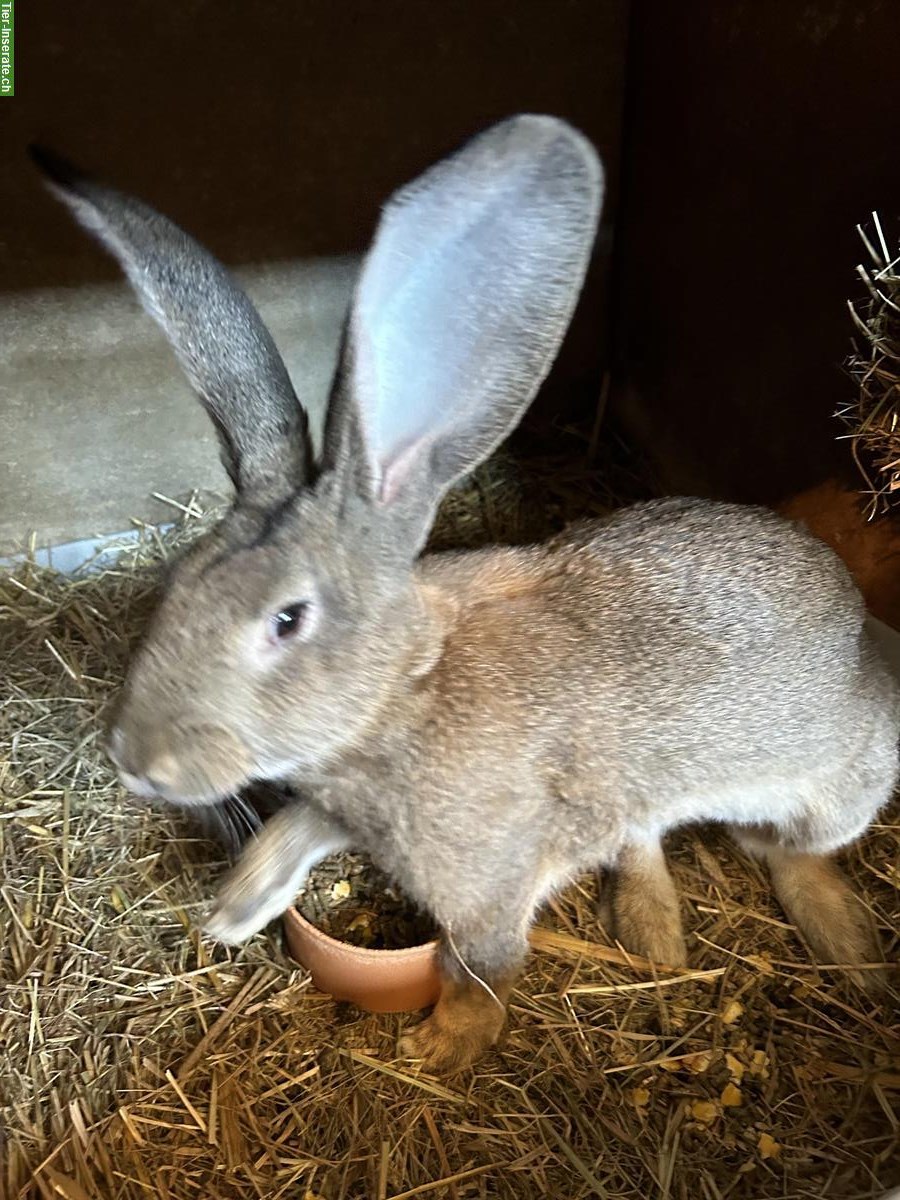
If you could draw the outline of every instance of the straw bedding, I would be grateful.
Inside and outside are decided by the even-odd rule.
[[[506,1042],[471,1073],[437,1081],[395,1057],[403,1017],[370,1017],[318,995],[271,930],[236,953],[199,939],[194,929],[223,866],[218,851],[179,816],[124,796],[102,754],[99,730],[152,601],[160,565],[201,522],[189,517],[164,541],[148,530],[141,547],[107,570],[67,581],[28,566],[0,584],[0,901],[5,933],[0,946],[0,1196],[115,1200],[255,1197],[290,1200],[641,1197],[717,1200],[727,1197],[874,1197],[900,1182],[897,1101],[900,1080],[894,992],[873,1001],[832,970],[815,968],[771,899],[764,878],[714,831],[689,832],[673,843],[672,855],[690,932],[691,970],[659,976],[608,941],[593,879],[575,883],[542,917],[527,975],[514,995]],[[587,471],[569,456],[528,476],[501,459],[447,504],[437,538],[443,544],[522,536],[573,511],[603,511],[614,497],[596,489],[609,472]],[[845,860],[895,956],[900,902],[900,815],[895,808]]]
[[[855,396],[837,414],[847,427],[855,460],[863,478],[870,517],[893,510],[900,499],[900,247],[895,240],[891,251],[878,213],[873,213],[869,228],[857,227],[867,259],[856,268],[863,287],[862,297],[849,302],[849,311],[857,332],[846,368],[856,386]]]

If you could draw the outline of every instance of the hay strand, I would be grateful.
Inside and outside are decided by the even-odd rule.
[[[854,399],[841,407],[836,415],[850,431],[844,436],[850,441],[854,460],[863,479],[869,519],[887,512],[896,505],[900,484],[900,265],[900,254],[891,254],[879,215],[873,211],[870,219],[875,236],[870,238],[864,226],[856,226],[869,260],[857,266],[856,272],[866,290],[862,299],[847,301],[850,317],[861,339],[855,341],[846,368],[857,389]]]

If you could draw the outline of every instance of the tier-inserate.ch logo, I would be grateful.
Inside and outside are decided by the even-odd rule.
[[[10,96],[14,95],[15,86],[14,79],[14,0],[0,0],[0,97]]]

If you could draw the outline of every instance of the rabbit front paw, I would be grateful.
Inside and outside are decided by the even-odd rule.
[[[420,1062],[427,1071],[443,1075],[454,1074],[474,1064],[498,1039],[505,1021],[505,999],[511,988],[511,979],[493,982],[493,996],[479,984],[468,981],[446,981],[433,1013],[403,1037],[399,1048],[401,1056]]]
[[[308,804],[298,803],[276,813],[264,827],[256,839],[247,846],[223,883],[213,908],[204,925],[204,931],[229,944],[236,945],[247,939],[283,913],[293,902],[312,868],[326,856],[348,847],[349,843],[346,833]]]
[[[271,921],[280,916],[292,902],[296,893],[292,886],[280,887],[261,874],[256,876],[238,876],[227,879],[220,890],[213,907],[203,925],[204,932],[227,944],[238,945],[262,929]]]

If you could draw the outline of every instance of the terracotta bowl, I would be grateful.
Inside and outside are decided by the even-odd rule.
[[[337,1000],[349,1001],[370,1012],[410,1012],[431,1006],[436,1002],[440,989],[437,941],[401,950],[373,950],[355,946],[333,939],[307,921],[295,907],[284,913],[283,921],[288,946],[293,957],[310,972],[315,987]]]

